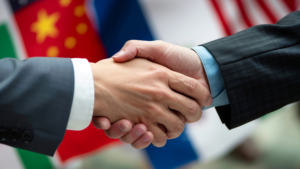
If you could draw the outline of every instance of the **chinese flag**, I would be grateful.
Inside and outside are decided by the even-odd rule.
[[[92,62],[96,62],[107,57],[103,44],[100,42],[99,37],[90,22],[84,6],[84,0],[78,0],[74,1],[68,0],[45,0],[35,2],[15,13],[15,18],[21,34],[28,57],[44,56],[53,57],[85,58]],[[60,158],[63,162],[73,157],[91,152],[113,143],[118,143],[118,140],[113,140],[107,137],[104,132],[95,128],[91,125],[83,131],[67,131],[63,141],[57,151]]]

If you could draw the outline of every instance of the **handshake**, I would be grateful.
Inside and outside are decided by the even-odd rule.
[[[185,123],[190,123],[198,121],[202,114],[202,107],[211,105],[213,101],[210,92],[209,84],[201,61],[197,53],[190,49],[174,45],[160,41],[139,41],[133,40],[126,43],[123,48],[110,59],[103,60],[96,63],[90,63],[92,69],[94,81],[95,97],[93,116],[93,123],[95,127],[106,130],[106,134],[112,138],[120,138],[121,141],[129,143],[135,148],[139,149],[147,147],[151,143],[155,146],[160,147],[166,144],[167,139],[172,139],[178,137],[183,131],[185,127]]]

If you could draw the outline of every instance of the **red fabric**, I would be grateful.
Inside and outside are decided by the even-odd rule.
[[[274,15],[274,13],[273,15],[269,8],[266,4],[264,0],[257,0],[258,3],[268,18],[270,22],[271,23],[273,24],[277,22],[277,20]]]
[[[229,12],[224,5],[222,7],[221,2],[225,2],[222,0],[209,0],[211,3],[216,13],[221,25],[222,26],[224,31],[224,35],[229,36],[235,33],[234,28],[235,25],[231,25],[229,21],[236,19],[234,18],[230,18],[228,14]],[[241,23],[245,24],[245,29],[250,27],[255,26],[255,25],[252,20],[253,20],[251,13],[250,14],[247,8],[249,7],[245,4],[246,0],[234,0],[237,11],[238,11],[236,15],[240,16],[239,18]],[[273,12],[267,4],[269,4],[265,2],[268,0],[253,0],[252,3],[257,3],[260,9],[256,10],[261,10],[263,14],[268,20],[266,24],[276,23],[277,22],[277,18],[275,16]],[[282,4],[285,5],[289,12],[291,12],[295,11],[299,8],[300,4],[300,0],[281,0]],[[270,2],[277,3],[281,1],[279,1],[272,1]]]
[[[62,162],[64,162],[74,157],[88,154],[97,150],[99,150],[107,147],[111,145],[119,144],[121,143],[119,140],[113,139],[108,138],[103,130],[96,129],[91,123],[88,128],[84,130],[80,131],[67,131],[65,135],[65,137],[58,149],[58,154]]]
[[[86,14],[76,16],[75,8],[84,4],[84,0],[70,1],[70,5],[64,6],[60,5],[59,0],[46,0],[42,1],[38,1],[31,4],[27,7],[15,13],[15,18],[25,46],[28,57],[42,56],[46,56],[50,46],[56,49],[56,53],[58,57],[81,58],[86,58],[91,62],[96,62],[107,57],[106,52],[95,31]],[[92,124],[89,127],[82,131],[67,131],[63,140],[57,151],[58,154],[62,162],[64,162],[71,158],[89,153],[95,151],[112,144],[113,143],[120,143],[119,140],[114,140],[107,137],[103,131],[96,129]],[[37,32],[33,30],[33,26],[39,19],[38,17],[39,13],[44,13],[47,17],[54,16],[58,16],[58,20],[55,22],[54,26],[58,31],[55,36],[46,36],[45,40],[39,41],[37,39]],[[76,31],[76,26],[81,23],[87,26],[86,33],[81,34]],[[68,37],[72,37],[76,41],[72,48],[67,48],[65,42]]]
[[[243,0],[236,0],[237,5],[242,17],[242,22],[243,20],[247,27],[251,27],[254,26],[252,22],[251,22],[249,17],[246,12],[245,5],[242,1]]]
[[[20,30],[28,56],[28,57],[43,56],[47,56],[47,51],[49,47],[54,46],[58,47],[59,51],[58,57],[81,58],[87,58],[91,62],[96,62],[107,57],[107,55],[103,45],[99,40],[98,36],[92,26],[90,21],[85,13],[82,17],[78,17],[74,15],[75,8],[78,6],[83,6],[85,0],[80,0],[72,1],[67,7],[63,7],[59,5],[59,0],[45,0],[41,1],[38,1],[31,4],[27,7],[15,13],[15,18]],[[34,23],[38,20],[38,13],[44,10],[47,14],[49,16],[56,13],[59,15],[59,18],[55,25],[58,30],[58,34],[54,38],[47,36],[42,43],[37,43],[37,33],[32,31],[32,27]],[[76,44],[73,49],[69,49],[65,47],[65,40],[69,37],[74,37],[76,40]],[[83,23],[87,25],[87,30],[85,34],[81,35],[76,32],[76,27],[78,23]]]
[[[300,2],[300,0],[282,0],[287,6],[290,11],[293,12],[291,11],[296,11],[298,6],[299,6]]]
[[[228,21],[228,17],[226,17],[226,13],[223,11],[222,10],[221,6],[219,5],[218,0],[211,0],[212,5],[214,8],[218,16],[220,22],[222,26],[226,36],[229,36],[233,34],[232,30],[230,28]]]

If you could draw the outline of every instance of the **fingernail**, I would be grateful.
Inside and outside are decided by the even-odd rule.
[[[137,128],[135,132],[134,133],[135,135],[139,137],[140,136],[146,132],[147,131],[143,128]]]
[[[127,125],[123,123],[121,123],[121,126],[120,124],[119,129],[122,130],[120,131],[124,133],[129,131],[130,129],[131,128]]]
[[[151,137],[147,136],[144,136],[142,139],[142,141],[146,143],[150,141],[151,141]]]
[[[112,57],[117,58],[125,54],[126,53],[122,50],[118,52]]]
[[[212,104],[213,100],[211,94],[210,96],[206,102],[206,106],[210,106]]]

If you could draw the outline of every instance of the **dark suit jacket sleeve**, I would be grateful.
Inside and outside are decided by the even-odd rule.
[[[261,25],[253,27],[235,34],[203,45],[209,50],[219,64],[225,83],[229,99],[230,105],[226,106],[218,107],[217,110],[221,119],[230,129],[244,124],[282,107],[290,103],[300,100],[300,12],[293,12],[274,25]]]
[[[71,59],[55,58],[33,58],[21,61],[13,59],[1,59],[0,62],[0,143],[27,150],[52,156],[56,150],[63,138],[65,133],[72,104],[74,89],[74,72]]]

